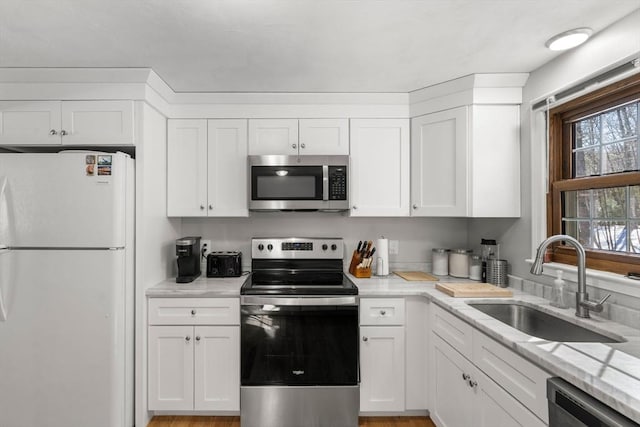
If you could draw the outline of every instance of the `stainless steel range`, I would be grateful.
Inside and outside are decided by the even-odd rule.
[[[359,401],[358,337],[358,312],[357,287],[343,274],[344,243],[340,238],[257,238],[252,240],[252,274],[241,290],[241,427],[354,427],[358,425]]]

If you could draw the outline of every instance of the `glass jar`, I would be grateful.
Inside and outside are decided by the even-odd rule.
[[[432,251],[432,274],[439,276],[447,276],[449,273],[448,259],[449,257],[449,249],[439,248],[433,248]]]
[[[469,255],[471,251],[467,249],[452,249],[449,254],[449,275],[454,277],[463,278],[469,278]]]
[[[473,280],[481,280],[482,276],[482,261],[480,255],[473,255],[470,257],[469,274],[469,278]]]

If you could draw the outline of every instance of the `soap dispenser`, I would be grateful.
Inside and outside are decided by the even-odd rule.
[[[566,282],[562,278],[563,270],[556,270],[557,277],[554,281],[554,285],[552,289],[552,292],[550,305],[560,308],[569,308],[566,297]]]

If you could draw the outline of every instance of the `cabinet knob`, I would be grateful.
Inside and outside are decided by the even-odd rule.
[[[478,384],[477,383],[475,380],[469,380],[468,383],[469,386],[473,388],[477,387]]]
[[[303,149],[305,148],[305,144],[303,143],[299,146]]]
[[[49,133],[49,135],[53,135],[51,136],[57,135],[57,131],[55,129],[51,129]]]
[[[466,381],[470,379],[470,376],[468,374],[464,373],[462,375],[463,380]]]
[[[213,205],[209,205],[208,208],[209,206],[209,210],[213,210]]]
[[[357,206],[355,205],[351,208],[354,210],[358,209],[357,208]]]
[[[292,148],[295,149],[297,148],[297,144],[292,144]]]
[[[195,311],[197,310],[193,309],[191,311],[191,315],[195,316],[197,312]]]
[[[386,310],[380,310],[380,313],[383,317],[386,313]]]
[[[205,209],[205,206],[204,205],[200,205],[200,209],[203,210]]]
[[[68,135],[68,134],[65,130],[61,130],[60,134],[63,136]]]
[[[364,336],[366,337],[363,337],[363,341],[366,342],[368,341],[368,337]]]
[[[186,342],[188,342],[192,339],[191,338],[190,336],[186,336],[185,338]]]
[[[412,206],[414,210],[417,209],[417,205],[416,204],[412,204],[414,205]]]
[[[198,342],[202,339],[201,338],[200,336],[196,336],[195,340],[196,338],[196,342],[197,340]]]

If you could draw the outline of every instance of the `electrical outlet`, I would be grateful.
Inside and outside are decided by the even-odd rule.
[[[399,251],[399,241],[397,240],[389,240],[389,254],[392,255],[398,255]]]
[[[203,239],[201,239],[200,244],[201,264],[202,268],[201,266],[202,271],[206,271],[206,258],[208,254],[212,251],[211,246],[211,240]]]

